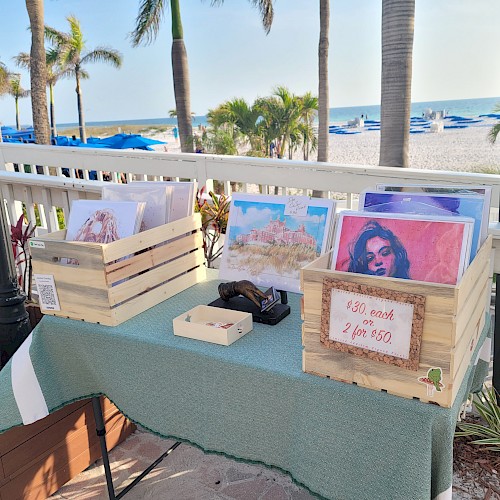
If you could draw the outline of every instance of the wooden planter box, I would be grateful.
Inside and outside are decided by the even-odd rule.
[[[464,274],[457,286],[427,283],[410,280],[383,278],[330,270],[331,253],[324,255],[303,268],[301,275],[301,284],[304,295],[304,304],[302,341],[303,345],[303,371],[309,373],[347,382],[408,398],[417,398],[425,402],[430,402],[451,408],[468,367],[477,342],[485,323],[485,311],[490,302],[492,270],[490,264],[492,240],[490,235]],[[414,371],[408,369],[325,347],[320,341],[323,280],[326,276],[343,281],[425,296],[425,312],[418,370]],[[426,385],[417,379],[427,377],[428,370],[434,367],[441,367],[444,389],[429,396]]]
[[[29,240],[34,273],[53,276],[60,305],[59,312],[42,308],[43,313],[113,326],[117,325],[193,285],[205,278],[203,243],[200,213],[108,244],[65,241],[66,231],[60,231]],[[78,265],[68,263],[77,261]]]
[[[91,400],[87,399],[73,403],[30,425],[14,428],[0,435],[0,500],[21,500],[44,499],[53,494],[68,481],[84,470],[101,457],[100,445],[96,433]],[[101,401],[103,408],[103,414],[107,431],[106,438],[109,451],[135,431],[135,425],[130,422],[104,397]]]

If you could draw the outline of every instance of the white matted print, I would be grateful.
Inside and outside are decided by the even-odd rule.
[[[67,228],[66,240],[75,241],[83,241],[97,243],[107,243],[133,235],[139,231],[146,203],[143,202],[98,200],[74,200],[72,205]]]
[[[335,201],[326,199],[311,199],[307,197],[254,195],[233,193],[224,247],[219,275],[221,279],[234,280],[248,279],[258,286],[273,286],[278,289],[294,292],[300,292],[300,269],[329,249],[331,231],[334,220]],[[306,208],[297,209],[304,204]]]

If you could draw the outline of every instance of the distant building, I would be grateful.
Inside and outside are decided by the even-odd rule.
[[[268,225],[261,229],[252,229],[250,233],[238,235],[236,239],[237,243],[247,244],[252,243],[274,244],[281,245],[303,244],[314,248],[316,244],[314,237],[307,233],[303,224],[301,224],[297,230],[291,230],[286,227],[286,222],[280,220],[279,215],[276,220],[271,220]]]

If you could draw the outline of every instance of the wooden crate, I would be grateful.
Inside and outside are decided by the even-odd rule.
[[[301,285],[304,293],[302,342],[303,346],[303,371],[314,374],[409,398],[417,398],[425,402],[432,402],[444,407],[451,407],[469,365],[479,337],[485,324],[485,311],[490,302],[492,273],[491,264],[492,239],[490,235],[457,285],[442,285],[410,280],[384,278],[330,270],[331,253],[325,254],[303,268],[301,274]],[[335,278],[343,281],[425,296],[425,313],[418,371],[414,371],[325,347],[320,341],[321,315],[323,281],[325,277]],[[428,397],[426,385],[417,380],[421,377],[426,377],[429,369],[436,367],[442,368],[442,381],[445,387],[441,390]]]
[[[43,313],[112,326],[117,325],[193,285],[205,279],[204,252],[202,246],[201,218],[198,214],[107,244],[65,241],[66,231],[60,231],[29,240],[34,274],[53,275],[61,311],[53,311],[42,308]],[[78,265],[67,264],[76,260]]]
[[[100,443],[96,434],[91,399],[86,399],[71,404],[32,424],[11,429],[0,436],[0,500],[31,500],[47,498],[58,490],[68,481],[84,470],[101,457]],[[107,448],[111,450],[135,430],[135,425],[128,421],[108,399],[101,397],[101,402],[105,424]]]

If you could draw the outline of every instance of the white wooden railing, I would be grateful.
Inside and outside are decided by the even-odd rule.
[[[112,182],[117,182],[121,173],[125,173],[129,181],[140,180],[160,180],[167,178],[196,180],[199,186],[206,185],[211,189],[214,181],[222,182],[226,195],[230,193],[232,183],[237,183],[240,190],[258,192],[274,192],[276,186],[280,194],[290,193],[311,194],[312,190],[328,191],[330,195],[342,200],[342,207],[355,208],[357,193],[378,183],[420,183],[489,185],[493,186],[490,231],[493,235],[495,248],[500,248],[500,226],[497,222],[500,192],[500,175],[470,173],[355,165],[350,165],[242,157],[195,154],[179,154],[46,146],[0,143],[0,189],[6,204],[9,219],[14,222],[21,215],[23,202],[31,221],[35,219],[35,204],[40,214],[42,225],[38,232],[59,230],[55,208],[62,208],[66,218],[69,213],[72,199],[95,199],[100,197],[103,172],[111,172]],[[500,251],[493,268],[500,274]],[[96,171],[98,180],[88,180],[90,171]],[[44,173],[23,173],[27,164],[32,172],[40,171]],[[69,169],[69,178],[62,175],[62,168]],[[83,179],[76,178],[78,170],[82,171]],[[15,172],[16,164],[21,172]]]

